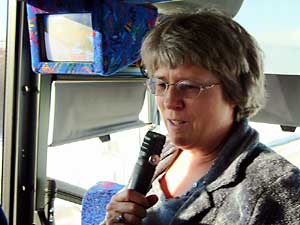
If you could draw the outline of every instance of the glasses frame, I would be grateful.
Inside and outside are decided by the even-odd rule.
[[[147,88],[150,92],[150,93],[156,96],[165,96],[169,87],[172,86],[174,86],[176,91],[178,91],[177,85],[184,82],[188,81],[190,80],[181,80],[175,83],[169,83],[165,81],[158,78],[152,78],[154,77],[146,79],[146,84]],[[222,85],[220,84],[222,83],[216,82],[205,84],[200,84],[195,82],[199,88],[199,90],[198,94],[194,97],[182,97],[184,98],[193,99],[198,98],[201,93],[205,91],[218,85]],[[157,94],[155,91],[155,86],[158,82],[156,81],[162,81],[166,86],[162,94]]]

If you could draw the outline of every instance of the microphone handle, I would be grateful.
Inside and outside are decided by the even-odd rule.
[[[147,193],[151,185],[151,183],[155,169],[159,161],[161,152],[165,141],[165,136],[151,131],[148,131],[144,139],[139,155],[138,159],[136,163],[130,180],[127,186],[128,189],[132,189],[144,195]]]
[[[141,159],[139,158],[135,165],[131,180],[127,187],[130,189],[132,189],[144,195],[146,194],[148,190],[156,167],[147,162],[145,162],[145,159]]]

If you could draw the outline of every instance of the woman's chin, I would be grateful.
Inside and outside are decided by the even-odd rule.
[[[169,134],[169,137],[172,143],[177,146],[180,147],[184,147],[189,145],[190,143],[189,139],[184,135],[173,134]]]

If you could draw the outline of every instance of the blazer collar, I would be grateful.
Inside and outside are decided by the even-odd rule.
[[[257,155],[255,148],[259,142],[259,136],[257,132],[249,126],[247,120],[244,120],[234,125],[232,133],[222,148],[216,160],[212,166],[205,179],[207,186],[207,191],[211,192],[225,185],[227,185],[240,179],[241,170],[245,169],[252,160],[248,159],[253,158]]]
[[[192,218],[197,215],[199,215],[199,216],[203,213],[204,213],[213,206],[213,202],[209,194],[206,190],[202,190],[204,191],[196,191],[185,203],[180,209],[177,213],[176,215],[173,219],[170,224],[174,225],[185,224],[192,224],[190,220]]]

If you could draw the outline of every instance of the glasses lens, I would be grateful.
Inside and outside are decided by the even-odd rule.
[[[160,96],[164,95],[165,91],[167,87],[167,84],[162,80],[158,79],[154,79],[155,93],[155,95]]]
[[[203,86],[198,83],[191,81],[185,80],[187,81],[180,81],[175,84],[168,84],[172,86],[174,85],[175,86],[177,95],[183,98],[189,98],[194,99],[192,98],[197,98],[200,93],[205,90],[215,86],[216,85],[218,85],[218,83],[206,86]],[[157,96],[162,96],[165,94],[167,87],[168,89],[168,85],[165,81],[155,78],[151,78],[147,80],[147,86],[151,93]]]
[[[160,96],[164,94],[167,84],[163,81],[159,79],[153,78],[151,78],[147,80],[147,86],[151,93],[157,96]]]
[[[200,91],[200,89],[199,85],[196,84],[189,81],[183,81],[176,84],[176,88],[179,95],[184,98],[195,98],[199,95]]]

